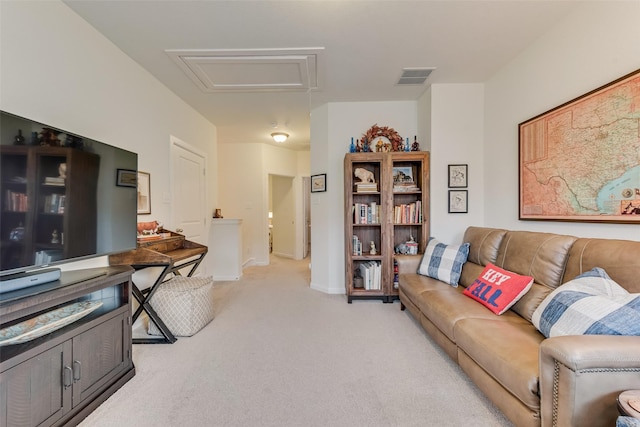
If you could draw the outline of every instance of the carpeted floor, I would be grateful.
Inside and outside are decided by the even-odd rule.
[[[492,405],[458,367],[433,343],[406,311],[401,313],[399,303],[384,304],[379,301],[356,301],[348,305],[344,295],[328,295],[309,289],[308,260],[298,261],[272,257],[271,266],[246,268],[240,282],[215,282],[216,319],[192,337],[182,337],[174,344],[134,345],[133,352],[137,375],[81,423],[81,427],[98,426],[404,426],[511,426],[504,416]]]

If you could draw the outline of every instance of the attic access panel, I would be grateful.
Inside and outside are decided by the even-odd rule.
[[[268,91],[303,91],[319,89],[319,64],[324,48],[309,48],[307,49],[264,49],[242,50],[167,50],[166,52],[187,75],[202,91],[210,92],[249,91],[253,92]]]

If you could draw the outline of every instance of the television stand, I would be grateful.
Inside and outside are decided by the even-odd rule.
[[[62,272],[61,279],[33,288],[29,288],[3,294],[0,303],[0,328],[6,328],[69,304],[84,301],[99,301],[103,304],[91,313],[67,325],[36,338],[18,340],[0,347],[0,415],[12,425],[76,425],[119,388],[135,375],[131,347],[131,276],[134,270],[126,266],[112,266],[73,272]],[[83,275],[94,278],[84,280],[77,280]]]

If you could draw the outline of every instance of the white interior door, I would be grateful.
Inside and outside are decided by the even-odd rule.
[[[171,173],[173,222],[176,232],[184,235],[189,240],[206,245],[207,241],[205,234],[206,230],[206,179],[205,172],[206,158],[194,148],[174,137],[171,137],[171,151],[172,169]]]

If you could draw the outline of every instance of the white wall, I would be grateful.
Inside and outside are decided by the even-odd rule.
[[[400,102],[364,102],[330,103],[314,109],[311,115],[311,142],[312,174],[327,173],[327,192],[312,193],[311,202],[312,232],[312,250],[311,254],[312,268],[311,287],[327,293],[345,294],[344,227],[344,155],[349,152],[351,137],[358,139],[373,125],[393,127],[402,137],[409,137],[411,141],[417,133],[417,101],[404,101]]]
[[[302,203],[301,198],[302,176],[309,176],[309,152],[300,152],[261,143],[222,144],[218,145],[219,158],[224,160],[219,163],[219,202],[217,207],[221,209],[224,217],[243,219],[243,265],[267,265],[269,261],[268,241],[269,175],[287,176],[293,178],[293,193],[295,197],[295,230],[299,229],[298,223],[302,223]],[[302,236],[296,231],[295,258],[300,258],[302,251]]]
[[[600,224],[518,220],[518,124],[640,68],[640,2],[602,2],[582,4],[565,19],[523,52],[485,84],[485,112],[486,116],[484,144],[485,196],[485,226],[555,232],[585,237],[602,237],[640,240],[640,228],[633,224]]]
[[[138,153],[139,169],[151,173],[152,215],[140,216],[139,220],[158,220],[171,229],[171,203],[164,201],[164,193],[170,194],[169,170],[170,164],[169,137],[173,135],[199,149],[208,156],[208,176],[217,177],[216,128],[132,60],[61,2],[51,1],[0,2],[0,32],[1,46],[0,85],[1,89],[0,106],[2,110]],[[213,180],[208,184],[207,205],[209,211],[217,198],[217,183]],[[107,263],[105,258],[66,267],[73,268]],[[210,261],[206,257],[203,263],[204,269],[210,269]]]
[[[430,121],[431,155],[430,191],[431,235],[444,242],[456,243],[462,241],[464,230],[470,225],[484,225],[484,172],[483,155],[484,117],[483,113],[484,97],[484,88],[482,84],[439,84],[431,86],[431,114],[429,118],[420,117],[419,121]],[[448,213],[448,164],[468,164],[468,213]]]

